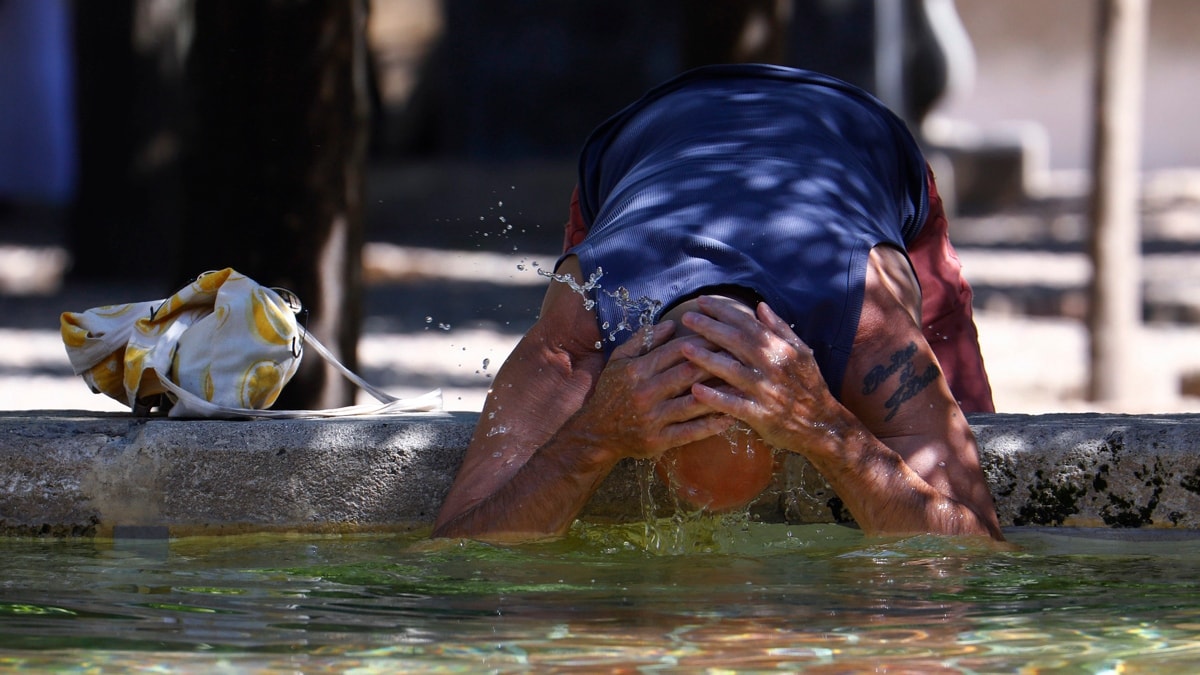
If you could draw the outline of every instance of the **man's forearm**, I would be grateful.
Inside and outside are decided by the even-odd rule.
[[[564,534],[595,491],[617,462],[616,456],[601,449],[590,435],[577,432],[572,424],[568,424],[531,455],[529,459],[509,480],[493,493],[468,506],[459,513],[439,524],[432,533],[433,538],[457,537],[511,541]]]
[[[853,416],[848,416],[844,424],[831,428],[822,443],[806,447],[799,453],[806,457],[830,484],[864,531],[871,534],[931,533],[953,535],[983,535],[998,539],[1003,538],[994,519],[941,492],[923,478],[896,452],[876,437]]]

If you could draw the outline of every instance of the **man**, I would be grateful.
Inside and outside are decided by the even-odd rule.
[[[563,534],[619,459],[654,458],[678,495],[698,506],[718,510],[741,507],[767,486],[776,450],[800,453],[826,478],[864,531],[870,534],[939,533],[1002,537],[963,410],[991,410],[991,399],[970,314],[970,293],[945,235],[945,220],[925,162],[903,123],[869,95],[830,77],[774,66],[730,65],[696,69],[662,85],[597,128],[584,147],[565,254],[559,261],[538,320],[499,370],[463,464],[435,525],[433,536],[515,540]]]

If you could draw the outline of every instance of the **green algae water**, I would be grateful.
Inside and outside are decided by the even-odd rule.
[[[1192,535],[1122,531],[1015,530],[1008,533],[1016,548],[1002,550],[973,541],[931,537],[876,540],[842,527],[769,525],[735,520],[577,527],[563,541],[507,547],[458,542],[430,542],[414,535],[196,537],[165,541],[0,539],[0,671],[119,672],[553,672],[558,670],[672,672],[706,670],[752,671],[977,673],[1000,672],[1155,673],[1200,671],[1200,539]]]

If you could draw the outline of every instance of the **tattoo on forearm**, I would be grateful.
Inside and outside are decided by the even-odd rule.
[[[898,389],[884,402],[888,412],[885,421],[891,421],[902,404],[915,396],[938,378],[940,372],[936,364],[931,363],[918,375],[913,360],[917,352],[917,345],[911,341],[908,346],[892,354],[887,365],[878,365],[871,369],[864,378],[862,391],[864,395],[870,395],[895,374],[899,373]]]
[[[872,393],[896,372],[902,368],[912,369],[912,358],[916,355],[917,348],[915,342],[910,342],[907,347],[894,353],[891,357],[888,365],[877,365],[869,371],[864,380],[862,394],[867,395]]]
[[[884,403],[889,412],[884,421],[890,421],[898,410],[900,405],[914,396],[938,378],[939,371],[936,365],[930,363],[918,377],[913,375],[914,370],[911,365],[902,373],[900,385],[896,392]]]

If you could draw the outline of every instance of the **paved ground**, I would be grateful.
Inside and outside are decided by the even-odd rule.
[[[1082,253],[1082,200],[1068,197],[1050,198],[1000,214],[955,219],[954,233],[965,267],[977,291],[977,321],[998,409],[1007,412],[1186,412],[1200,410],[1200,399],[1181,395],[1181,387],[1200,371],[1200,193],[1193,175],[1188,180],[1158,181],[1151,186],[1145,211],[1147,312],[1156,320],[1146,325],[1138,354],[1145,378],[1125,401],[1098,406],[1081,400],[1086,376],[1086,333],[1079,317],[1088,268]],[[401,396],[442,387],[448,410],[478,410],[493,374],[525,328],[533,321],[545,282],[535,271],[555,258],[547,246],[532,252],[515,235],[511,244],[462,250],[407,247],[379,242],[367,247],[367,274],[371,280],[361,357],[364,377]],[[91,394],[70,372],[57,333],[58,313],[104,304],[152,298],[136,287],[62,285],[60,273],[67,260],[61,249],[43,242],[4,243],[0,237],[0,410],[53,409],[121,410],[119,404]]]

